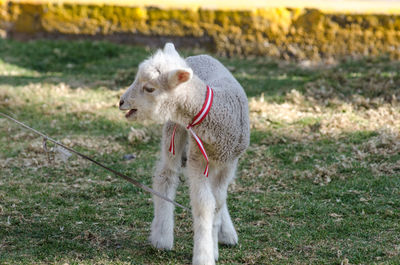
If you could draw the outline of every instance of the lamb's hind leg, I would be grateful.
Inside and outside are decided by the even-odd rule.
[[[231,219],[227,206],[226,201],[225,203],[221,209],[221,224],[220,228],[218,232],[218,242],[225,245],[236,245],[238,242],[238,236]]]
[[[226,203],[228,184],[234,179],[234,175],[237,163],[237,160],[226,164],[217,169],[217,173],[209,180],[212,181],[212,191],[215,198],[216,204],[216,209],[213,222],[213,235],[214,257],[217,261],[219,256],[218,246],[218,242],[226,243],[225,240],[230,242],[234,240],[237,242],[237,235],[229,215],[227,211],[227,207]]]
[[[164,125],[162,141],[162,145],[161,158],[157,167],[153,180],[153,189],[173,200],[175,199],[176,190],[179,183],[179,177],[178,175],[181,167],[182,155],[187,139],[187,133],[184,128],[178,125],[175,134],[175,139],[174,143],[175,151],[175,155],[171,154],[169,150],[172,135],[175,123],[169,122]],[[153,196],[154,208],[154,218],[151,227],[151,234],[149,239],[153,246],[160,249],[172,249],[174,238],[173,234],[174,224],[174,205],[156,196]]]
[[[233,181],[235,177],[235,173],[237,165],[237,159],[235,161],[226,165],[226,167],[221,169],[218,176],[214,181],[213,186],[215,190],[214,192],[217,202],[217,210],[216,218],[220,218],[214,221],[214,238],[214,242],[218,242],[222,244],[229,245],[236,245],[238,241],[238,237],[230,216],[228,210],[226,201],[228,185]]]

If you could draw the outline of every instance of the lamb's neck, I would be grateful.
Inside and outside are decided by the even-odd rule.
[[[204,82],[194,75],[191,80],[183,84],[176,88],[175,95],[174,99],[176,108],[174,110],[171,114],[171,120],[182,125],[182,126],[186,126],[191,123],[193,119],[198,113],[201,109],[204,103],[206,96],[207,86]]]

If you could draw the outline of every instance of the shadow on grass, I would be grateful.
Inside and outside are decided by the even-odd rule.
[[[95,62],[104,63],[113,58],[117,58],[122,52],[123,47],[119,47],[113,44],[104,42],[75,41],[71,42],[65,41],[49,41],[43,40],[24,42],[17,42],[19,41],[0,39],[0,55],[2,60],[10,64],[18,65],[20,67],[44,73],[52,72],[65,73],[77,73],[84,69],[86,65]]]
[[[0,76],[0,84],[11,85],[24,85],[43,82],[52,83],[64,82],[73,87],[77,87],[76,83],[92,83],[99,80],[108,81],[118,87],[128,86],[135,77],[135,67],[152,53],[144,48],[96,41],[68,41],[40,40],[25,42],[20,42],[12,40],[0,40],[0,59],[11,67],[15,66],[39,73],[39,77],[29,76],[30,73],[10,76]],[[219,58],[232,72],[245,89],[249,96],[260,96],[263,92],[267,98],[277,99],[292,89],[298,89],[303,86],[313,72],[296,68],[292,65],[287,68],[280,67],[276,61],[270,59],[260,60],[244,60]],[[183,49],[182,54],[189,56],[194,53]]]
[[[0,61],[7,63],[6,68],[11,68],[7,71],[16,72],[21,71],[21,68],[28,73],[19,75],[5,76],[0,77],[0,84],[13,85],[25,85],[31,83],[38,83],[43,81],[43,79],[50,83],[65,82],[74,87],[77,82],[90,80],[94,82],[100,80],[107,80],[112,81],[117,78],[119,72],[127,71],[135,67],[149,55],[144,48],[138,47],[114,44],[106,42],[92,41],[67,41],[39,40],[26,42],[22,42],[6,39],[0,39]],[[29,77],[29,70],[41,77]],[[134,76],[131,76],[123,86],[128,85],[133,80]]]
[[[24,86],[29,84],[40,83],[44,81],[45,79],[45,77],[40,77],[20,76],[4,76],[0,75],[0,85],[19,86]]]

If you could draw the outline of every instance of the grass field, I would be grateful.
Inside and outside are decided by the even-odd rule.
[[[249,100],[252,127],[251,146],[241,160],[237,180],[230,188],[229,203],[231,214],[239,234],[239,246],[221,247],[219,264],[400,264],[400,64],[383,57],[376,59],[347,60],[337,64],[308,67],[263,58],[246,60],[220,58],[245,88]],[[176,240],[174,251],[158,251],[147,242],[152,214],[152,204],[150,195],[73,155],[65,164],[56,152],[50,151],[51,163],[43,151],[41,139],[0,117],[0,264],[46,264],[187,264],[191,262],[192,244],[191,215],[180,209],[176,209]],[[152,52],[143,48],[99,42],[41,41],[22,43],[0,39],[0,109],[72,147],[148,185],[159,149],[160,125],[128,124],[117,107],[119,96],[134,77],[137,64]],[[176,201],[189,206],[187,187],[183,177]],[[136,159],[127,161],[122,159],[125,154],[136,154]],[[134,139],[139,130],[143,130],[142,139]],[[200,51],[184,51],[186,56]]]

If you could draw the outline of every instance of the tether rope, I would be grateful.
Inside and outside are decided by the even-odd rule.
[[[147,186],[121,173],[100,163],[93,159],[71,148],[70,148],[59,142],[39,131],[34,129],[4,113],[0,112],[0,115],[35,133],[41,136],[44,140],[48,140],[59,146],[97,165],[119,177],[146,191],[159,197],[177,206],[190,212],[190,209],[172,200],[158,192]]]

